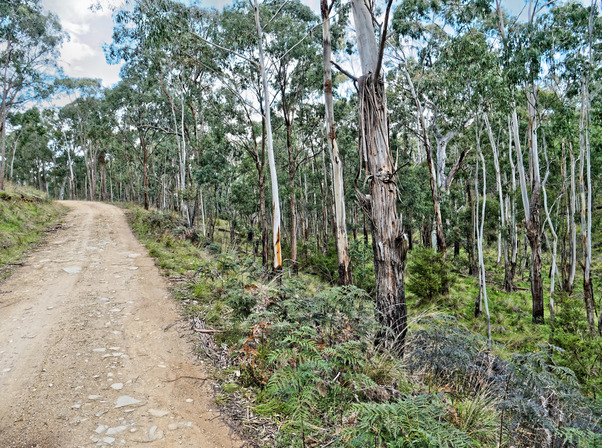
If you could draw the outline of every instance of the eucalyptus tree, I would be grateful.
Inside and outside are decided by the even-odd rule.
[[[6,166],[6,122],[9,112],[36,98],[47,95],[49,91],[49,80],[57,71],[58,48],[64,36],[57,16],[43,12],[40,0],[13,0],[0,2],[0,131],[0,190],[4,188],[4,182]]]
[[[296,177],[299,161],[304,158],[304,150],[295,140],[295,119],[301,104],[315,94],[319,72],[319,43],[314,30],[319,22],[317,17],[309,7],[296,0],[280,4],[276,2],[262,4],[274,15],[263,31],[266,36],[265,55],[269,58],[274,75],[273,85],[280,99],[280,107],[286,135],[286,146],[288,158],[288,191],[290,219],[289,228],[290,232],[291,264],[293,274],[298,272],[297,251],[297,208]]]
[[[86,196],[93,200],[97,198],[97,170],[99,163],[99,158],[103,151],[101,141],[106,133],[108,124],[105,119],[111,115],[102,112],[103,105],[102,89],[99,80],[89,79],[81,79],[77,80],[62,80],[61,84],[71,90],[76,90],[81,95],[77,99],[61,108],[59,115],[60,122],[68,128],[66,130],[73,139],[72,145],[73,153],[77,150],[81,151],[85,162],[87,187]],[[70,153],[66,161],[70,164]],[[71,172],[71,183],[73,183],[73,172]],[[76,188],[71,185],[72,191]]]
[[[448,156],[447,151],[448,145],[472,123],[476,111],[482,103],[495,65],[482,33],[476,26],[479,18],[484,15],[487,6],[476,0],[453,1],[441,0],[433,2],[401,2],[396,9],[393,24],[396,34],[396,56],[400,63],[398,68],[405,76],[397,78],[405,85],[414,107],[429,169],[431,191],[434,213],[434,242],[440,252],[446,253],[445,235],[441,209],[441,200],[447,200],[454,177],[462,165],[470,147],[457,150],[457,157],[451,169],[447,171]]]
[[[381,343],[400,353],[403,353],[407,324],[407,309],[404,286],[404,268],[407,249],[407,237],[403,232],[403,226],[397,210],[398,190],[396,186],[397,167],[392,155],[389,140],[389,128],[384,78],[382,69],[391,1],[387,5],[384,21],[380,26],[379,43],[377,40],[373,23],[373,15],[363,0],[351,0],[356,31],[358,50],[360,58],[362,76],[358,79],[359,97],[359,146],[360,162],[365,170],[369,193],[364,193],[358,190],[358,196],[371,221],[375,276],[375,297],[378,320],[384,328],[377,336],[377,343]]]
[[[551,21],[564,69],[562,73],[565,82],[573,88],[573,92],[578,92],[579,115],[578,126],[579,163],[579,190],[581,217],[583,288],[587,320],[590,333],[594,333],[596,328],[595,317],[595,303],[592,276],[592,221],[593,199],[591,143],[591,97],[590,86],[596,78],[596,70],[599,66],[602,54],[599,49],[602,38],[602,19],[597,0],[592,0],[588,7],[576,2],[572,2],[552,8]],[[602,318],[598,323],[598,331],[602,336]]]
[[[257,42],[259,57],[259,70],[261,75],[263,92],[263,114],[265,121],[265,132],[270,173],[272,193],[273,225],[273,240],[274,256],[273,267],[275,272],[279,273],[282,269],[281,232],[281,223],[280,200],[278,179],[274,154],[271,115],[271,105],[265,54],[264,53],[264,30],[261,21],[258,1],[254,0],[252,5],[258,40]]]
[[[529,0],[527,7],[527,22],[515,20],[506,30],[500,3],[496,2],[498,14],[498,28],[503,44],[503,62],[504,72],[511,94],[511,118],[510,125],[513,145],[517,159],[516,164],[518,170],[526,233],[531,249],[531,275],[532,319],[534,323],[544,323],[544,301],[542,271],[541,224],[541,212],[542,206],[539,135],[540,131],[538,92],[544,57],[551,48],[551,41],[545,38],[546,31],[543,26],[541,10],[550,4],[540,5]],[[526,104],[527,126],[526,133],[527,137],[528,173],[525,172],[518,114],[517,97],[522,91]]]
[[[14,179],[18,182],[33,185],[40,190],[48,192],[48,172],[52,159],[52,154],[49,147],[49,130],[46,124],[42,113],[38,108],[34,107],[22,113],[15,114],[10,117],[13,127],[19,127],[19,130],[13,133],[19,134],[14,136],[13,147],[13,153],[11,161],[11,177],[15,162],[17,168],[14,174]]]
[[[331,63],[332,55],[331,24],[329,16],[334,5],[334,0],[329,4],[328,0],[321,0],[320,4],[322,24],[323,42],[323,68],[325,115],[327,140],[332,168],[333,190],[336,225],[336,233],[335,238],[337,250],[337,256],[339,276],[339,283],[344,286],[352,283],[352,269],[349,254],[347,235],[343,161],[340,155],[336,134],[334,110],[333,84]]]
[[[212,41],[219,45],[210,67],[211,74],[219,79],[222,86],[218,92],[215,104],[221,104],[219,114],[227,114],[232,119],[224,121],[228,129],[227,137],[233,144],[243,149],[244,153],[250,157],[255,169],[258,192],[259,224],[261,229],[262,259],[263,265],[268,267],[270,250],[268,212],[266,208],[266,158],[267,152],[266,119],[262,76],[257,63],[258,37],[253,12],[245,2],[237,2],[225,8],[217,21],[217,32]]]
[[[169,113],[164,102],[160,101],[160,88],[155,78],[147,75],[139,67],[127,66],[122,73],[123,80],[112,89],[107,92],[107,100],[118,118],[116,122],[117,134],[123,143],[127,146],[138,161],[142,172],[142,182],[143,202],[145,209],[149,209],[150,201],[149,193],[151,188],[149,181],[151,158],[156,145],[165,135],[170,123]]]

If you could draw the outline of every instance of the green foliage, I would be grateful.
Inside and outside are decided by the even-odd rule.
[[[353,279],[355,285],[371,294],[374,290],[375,286],[375,281],[372,246],[363,239],[353,239],[349,241],[349,253],[353,270]]]
[[[318,275],[322,280],[331,284],[336,284],[338,277],[338,264],[336,248],[334,243],[331,239],[329,242],[327,250],[325,254],[320,251],[317,247],[315,251],[308,254],[306,264],[308,272]]]
[[[557,297],[557,310],[552,327],[552,333],[550,337],[550,343],[564,350],[555,352],[555,358],[560,365],[573,369],[578,379],[584,386],[586,391],[598,396],[602,391],[602,339],[597,335],[593,335],[589,333],[587,322],[583,310],[584,306],[582,297],[563,294]]]
[[[67,209],[50,200],[46,194],[29,188],[19,187],[7,184],[6,189],[0,192],[0,281],[9,274],[9,267],[23,256],[27,250],[40,241],[46,229],[59,222]]]
[[[474,393],[462,398],[455,402],[453,406],[453,422],[456,427],[466,433],[474,440],[479,442],[486,447],[495,445],[498,433],[498,426],[500,419],[500,413],[497,407],[499,401],[492,392],[487,389],[481,389]]]
[[[458,448],[478,446],[467,434],[451,425],[447,419],[447,407],[440,395],[423,394],[413,397],[406,397],[395,402],[378,404],[370,403],[359,403],[354,405],[351,413],[346,417],[355,423],[345,431],[345,438],[349,439],[347,446],[352,447],[383,446],[394,448],[429,448],[433,447],[448,448]]]
[[[573,371],[554,362],[551,353],[559,348],[549,346],[546,353],[540,352],[514,356],[505,379],[505,397],[501,404],[501,408],[504,413],[504,429],[512,442],[518,445],[548,446],[555,441],[559,442],[568,437],[572,440],[579,442],[572,446],[597,446],[583,444],[587,439],[602,441],[602,430],[599,425],[600,421],[600,414],[596,414],[587,398],[582,395],[579,384]]]
[[[438,253],[431,249],[420,248],[412,250],[408,270],[410,276],[407,282],[407,290],[427,302],[431,302],[442,295],[447,294],[455,279],[449,268],[443,259],[442,254]]]

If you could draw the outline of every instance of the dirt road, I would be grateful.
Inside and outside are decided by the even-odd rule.
[[[34,250],[10,279],[0,285],[0,447],[79,447],[112,446],[193,447],[197,448],[240,447],[242,443],[224,422],[217,411],[203,367],[191,354],[191,347],[186,341],[186,324],[178,319],[175,305],[168,296],[165,283],[152,260],[131,233],[122,210],[107,204],[65,201],[70,210],[61,229],[51,235],[45,244]]]

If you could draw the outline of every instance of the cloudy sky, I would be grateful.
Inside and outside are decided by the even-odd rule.
[[[112,16],[112,11],[124,1],[122,0],[42,0],[43,6],[48,10],[58,15],[65,31],[69,34],[70,39],[63,46],[60,63],[66,75],[72,77],[79,77],[100,78],[104,86],[109,87],[119,81],[119,66],[108,65],[104,56],[103,44],[111,42],[113,25]],[[509,9],[514,13],[519,13],[526,0],[502,0],[503,6]],[[202,4],[208,7],[215,7],[220,9],[232,0],[206,0]],[[312,8],[318,11],[319,0],[305,0]],[[91,8],[92,5],[100,5],[100,8]]]

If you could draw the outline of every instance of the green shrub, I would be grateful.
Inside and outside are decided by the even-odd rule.
[[[443,259],[442,254],[434,252],[432,249],[414,249],[411,253],[411,257],[408,269],[410,275],[407,284],[407,290],[419,298],[424,300],[430,302],[439,297],[448,293],[454,282],[454,277]]]
[[[557,295],[557,308],[550,338],[550,343],[563,349],[555,354],[555,358],[560,365],[571,368],[584,386],[586,392],[593,393],[595,397],[602,392],[602,339],[597,335],[590,335],[584,310],[584,303],[582,297],[563,295]]]
[[[345,438],[349,438],[348,447],[372,447],[409,448],[458,448],[478,446],[467,434],[451,425],[446,419],[447,415],[446,406],[441,396],[425,394],[414,397],[405,397],[396,402],[379,404],[371,403],[359,403],[354,405],[351,413],[347,415],[348,419],[353,420],[355,424],[346,430]]]

